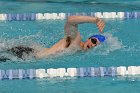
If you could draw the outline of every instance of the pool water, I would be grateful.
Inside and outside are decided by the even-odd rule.
[[[104,34],[107,38],[106,42],[94,48],[87,51],[83,51],[69,54],[65,55],[60,55],[57,57],[46,59],[41,59],[37,60],[31,59],[25,61],[19,60],[13,57],[13,61],[3,62],[0,63],[0,69],[16,69],[21,68],[25,69],[30,68],[60,68],[65,67],[63,68],[74,67],[99,67],[103,66],[107,67],[112,66],[139,66],[140,46],[139,34],[140,24],[140,19],[105,19],[106,25],[104,30]],[[116,78],[110,77],[103,77],[89,78],[60,78],[42,79],[26,80],[28,79],[22,80],[6,80],[0,81],[0,92],[3,93],[34,93],[77,93],[90,93],[92,92],[101,93],[105,92],[110,93],[119,93],[117,92],[123,93],[127,92],[132,93],[138,93],[140,90],[139,88],[140,86],[139,78],[129,78],[121,77],[123,78],[114,77]],[[64,25],[66,20],[42,20],[38,21],[0,21],[0,47],[1,55],[3,55],[2,50],[6,47],[12,47],[18,45],[39,46],[46,47],[50,47],[61,39],[64,35]],[[21,13],[36,12],[34,13],[43,12],[85,12],[108,11],[139,11],[140,9],[139,5],[134,6],[133,4],[108,4],[111,5],[109,8],[107,4],[101,4],[95,3],[97,4],[89,3],[91,4],[83,3],[82,4],[76,3],[48,3],[42,2],[44,3],[24,2],[0,2],[0,4],[5,4],[5,6],[0,6],[1,13]],[[92,24],[79,24],[79,30],[82,36],[84,41],[93,34],[99,33],[96,25]],[[125,7],[129,5],[129,7]]]
[[[100,12],[104,12],[102,11],[108,12],[106,11],[110,12],[117,11],[115,12],[119,11],[117,12],[124,11],[122,12],[127,11],[127,12],[130,11],[139,11],[140,9],[140,1],[138,0],[129,1],[127,0],[124,2],[124,0],[120,0],[121,1],[123,2],[119,2],[119,0],[113,0],[111,1],[113,2],[106,1],[108,0],[102,0],[102,2],[98,2],[98,0],[97,0],[94,2],[91,1],[93,0],[88,0],[92,2],[61,2],[63,3],[55,2],[50,3],[48,2],[17,2],[17,0],[10,0],[7,2],[4,1],[6,0],[0,2],[1,5],[0,8],[1,9],[0,13],[39,13],[37,12],[43,13],[47,13],[45,12],[52,13],[60,13],[62,12],[67,13],[84,12],[95,12],[93,11]],[[117,1],[116,2],[112,3],[114,2],[112,1]],[[80,0],[76,0],[74,1],[78,1]]]

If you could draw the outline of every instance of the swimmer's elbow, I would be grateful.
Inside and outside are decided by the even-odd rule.
[[[67,23],[73,25],[71,24],[76,24],[75,19],[76,21],[76,16],[69,16],[67,19]]]
[[[71,22],[73,20],[74,16],[69,16],[67,19],[68,22]]]

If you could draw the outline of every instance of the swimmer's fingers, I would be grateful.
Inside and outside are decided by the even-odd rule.
[[[98,22],[97,25],[98,28],[101,33],[102,33],[105,26],[104,20],[103,22],[102,20]]]
[[[102,33],[105,26],[105,23],[102,27],[101,31]]]
[[[97,26],[100,32],[102,33],[105,26],[105,22],[101,19],[99,19],[97,23]]]
[[[98,25],[98,28],[101,33],[102,33],[105,26],[105,25],[106,24],[102,23]]]

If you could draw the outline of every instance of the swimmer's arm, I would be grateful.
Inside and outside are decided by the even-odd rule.
[[[97,26],[100,32],[103,32],[103,30],[105,26],[105,22],[101,19],[96,17],[84,16],[69,16],[67,20],[67,25],[75,25],[83,23],[95,23]]]

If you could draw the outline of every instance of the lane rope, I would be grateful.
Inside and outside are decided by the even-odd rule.
[[[51,20],[49,19],[54,20],[63,20],[67,18],[68,16],[75,15],[82,15],[89,16],[93,16],[101,18],[108,18],[106,19],[111,18],[122,18],[120,19],[129,18],[140,18],[140,12],[93,12],[87,13],[81,12],[83,13],[23,13],[9,14],[11,13],[7,14],[0,14],[0,20],[16,21],[26,21],[41,20]]]
[[[61,77],[59,78],[68,77],[102,77],[107,76],[111,77],[124,76],[139,76],[140,74],[140,66],[130,66],[128,67],[122,66],[118,67],[97,67],[99,68],[95,67],[88,67],[72,68],[61,68],[53,69],[55,68],[43,69],[12,69],[4,70],[0,70],[0,80],[9,79],[7,80],[20,79],[26,79],[43,78],[48,78]]]

